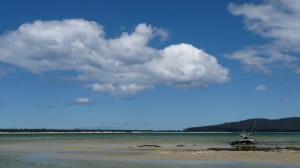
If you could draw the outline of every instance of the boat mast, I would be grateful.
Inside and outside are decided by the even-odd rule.
[[[250,133],[251,134],[253,134],[253,132],[256,126],[257,120],[256,122],[256,117],[254,120],[254,124]]]

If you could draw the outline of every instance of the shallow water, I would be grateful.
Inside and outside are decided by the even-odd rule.
[[[132,133],[88,133],[84,134],[78,133],[72,133],[68,134],[0,134],[0,144],[30,144],[36,145],[34,144],[42,143],[53,144],[54,146],[75,143],[80,142],[78,143],[100,144],[106,146],[117,146],[145,144],[153,144],[169,146],[180,144],[189,145],[194,145],[201,146],[204,148],[213,147],[230,147],[229,143],[238,138],[238,133]],[[296,147],[300,147],[300,133],[256,133],[255,137],[257,141],[257,146],[282,147],[291,146]]]

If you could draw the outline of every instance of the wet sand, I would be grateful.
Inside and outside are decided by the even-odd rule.
[[[196,146],[188,146],[182,145],[172,146],[146,145],[124,146],[104,146],[92,144],[71,144],[67,145],[43,144],[30,145],[0,145],[1,155],[12,154],[17,154],[23,156],[31,156],[36,155],[54,158],[65,159],[78,159],[99,160],[97,159],[106,160],[153,160],[188,161],[219,161],[242,162],[260,162],[283,163],[295,163],[300,165],[300,150],[284,149],[260,151],[231,151],[224,149],[219,151],[206,149]]]
[[[220,151],[216,151],[205,149],[189,147],[134,147],[136,148],[129,147],[129,149],[117,149],[117,150],[141,152],[146,152],[143,154],[129,155],[123,156],[119,156],[120,159],[126,159],[149,160],[191,160],[214,161],[222,161],[243,162],[262,162],[285,163],[300,163],[300,151],[288,150],[283,149],[276,151],[225,151],[227,150]]]

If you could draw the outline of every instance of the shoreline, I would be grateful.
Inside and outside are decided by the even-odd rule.
[[[239,134],[236,132],[143,132],[135,131],[131,132],[113,131],[94,131],[96,132],[90,131],[92,132],[86,131],[88,132],[0,132],[0,135],[10,135],[8,134],[14,135],[21,134],[19,135],[34,134],[70,134],[236,134],[234,133]]]

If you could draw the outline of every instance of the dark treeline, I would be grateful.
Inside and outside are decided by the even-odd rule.
[[[129,130],[111,129],[112,130],[107,129],[103,130],[105,129],[48,129],[44,128],[32,129],[24,129],[10,128],[8,129],[0,129],[0,132],[17,133],[47,133],[51,132],[64,133],[77,133],[86,132],[90,133],[103,132],[120,132],[124,133],[141,132],[154,132],[152,133],[159,132],[180,132],[176,130]]]
[[[256,125],[254,131],[255,132],[300,132],[300,117],[291,117],[293,118],[274,119],[276,120],[264,119],[250,119],[237,122],[232,122],[216,125],[211,126],[195,127],[188,128],[183,131],[187,132],[239,132],[243,130],[250,131],[251,131],[254,126],[256,121]]]

